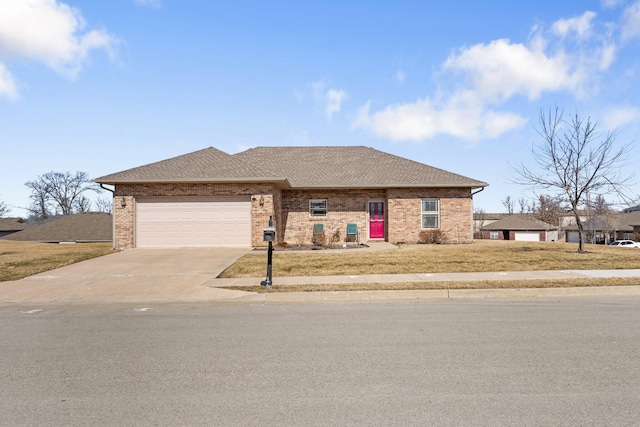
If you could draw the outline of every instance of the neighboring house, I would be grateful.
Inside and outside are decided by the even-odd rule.
[[[558,232],[557,227],[534,218],[528,215],[520,214],[512,214],[483,227],[480,231],[483,239],[502,240],[531,241],[556,241],[558,238]]]
[[[571,227],[576,225],[576,218],[573,211],[567,211],[567,212],[560,214],[558,219],[560,227],[567,227],[571,228]],[[588,212],[584,210],[579,210],[578,212],[581,222],[585,222],[588,218]]]
[[[77,214],[57,217],[47,222],[29,227],[23,230],[7,236],[2,239],[9,240],[51,243],[69,243],[73,242],[77,243],[90,242],[110,242],[113,238],[113,224],[112,215],[105,213],[81,213]]]
[[[640,205],[635,205],[637,206],[630,207],[623,210],[624,213],[629,213],[637,211],[640,211]]]
[[[23,230],[28,227],[24,222],[23,218],[0,218],[0,238]]]
[[[586,236],[585,241],[589,243],[607,244],[614,240],[627,239],[634,240],[640,236],[640,211],[633,211],[629,212],[610,212],[592,217],[584,222],[583,226]],[[579,233],[576,226],[565,228],[566,232],[566,241],[577,243],[579,240]]]
[[[258,147],[231,156],[214,148],[208,148],[166,160],[97,178],[95,182],[114,186],[114,247],[118,249],[137,247],[153,247],[264,246],[263,229],[273,217],[277,243],[308,244],[313,240],[314,229],[332,235],[339,230],[343,239],[348,224],[355,224],[361,241],[417,242],[421,230],[440,229],[449,243],[467,243],[472,241],[472,197],[474,190],[484,188],[487,183],[459,175],[367,147]]]
[[[507,213],[495,213],[477,212],[473,213],[474,227],[474,237],[479,238],[483,238],[480,232],[483,228],[505,217],[511,215]]]

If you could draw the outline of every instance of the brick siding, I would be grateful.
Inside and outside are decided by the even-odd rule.
[[[283,192],[282,213],[285,226],[283,237],[284,241],[289,244],[311,244],[314,224],[324,224],[324,235],[328,237],[336,231],[340,233],[341,241],[344,241],[347,224],[356,223],[361,241],[367,240],[367,203],[370,199],[385,199],[385,190],[341,190],[311,191],[289,190]],[[327,199],[327,217],[309,217],[309,199]]]
[[[422,205],[421,200],[427,198],[439,198],[440,212],[440,228],[444,234],[446,243],[471,243],[473,239],[472,232],[472,202],[470,188],[436,188],[432,189],[426,188],[415,188],[411,189],[387,189],[388,209],[388,241],[395,243],[399,242],[416,243],[422,230]]]
[[[266,184],[130,184],[116,185],[115,193],[114,214],[115,233],[114,238],[114,249],[127,249],[135,247],[135,198],[154,197],[238,197],[245,196],[252,201],[251,206],[251,246],[264,246],[263,237],[263,228],[267,226],[269,217],[272,216],[277,229],[281,217],[275,211],[281,203],[281,191],[272,185]],[[123,209],[120,202],[124,196],[127,206]],[[264,198],[264,207],[259,204],[260,196]]]
[[[367,217],[367,203],[371,200],[384,200],[386,204],[386,240],[395,243],[399,242],[414,243],[418,241],[421,229],[421,198],[438,198],[440,202],[440,228],[444,233],[447,243],[470,243],[472,239],[472,202],[469,188],[434,189],[422,188],[401,188],[373,190],[326,190],[322,191],[282,190],[270,184],[125,184],[115,186],[114,221],[115,226],[114,245],[115,249],[127,249],[135,246],[135,199],[146,197],[230,197],[245,196],[251,200],[251,242],[253,246],[266,246],[262,239],[262,229],[268,225],[269,216],[273,216],[274,224],[277,231],[277,241],[292,244],[308,244],[312,241],[313,223],[323,223],[326,237],[338,230],[343,242],[347,224],[353,223],[357,224],[361,242],[368,240]],[[309,218],[309,199],[327,199],[327,216],[323,218]],[[120,202],[124,196],[126,207],[122,208]],[[258,205],[261,196],[264,200],[264,206]]]

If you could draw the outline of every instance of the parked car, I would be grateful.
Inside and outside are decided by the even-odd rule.
[[[617,240],[610,243],[611,246],[623,247],[630,248],[640,248],[640,243],[635,242],[631,240]]]

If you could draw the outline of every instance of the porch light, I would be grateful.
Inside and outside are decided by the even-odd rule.
[[[264,197],[262,196],[260,196],[259,203],[260,207],[263,207],[264,205]]]
[[[127,205],[125,197],[123,196],[121,200],[120,204],[123,210],[124,209],[125,209]]]

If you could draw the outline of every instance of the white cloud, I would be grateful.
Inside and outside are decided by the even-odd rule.
[[[596,56],[599,57],[599,70],[605,70],[609,68],[615,59],[618,49],[617,44],[609,42],[604,44],[601,49],[600,54]]]
[[[627,0],[601,0],[601,3],[604,8],[614,8],[624,3]]]
[[[621,37],[623,41],[627,41],[636,38],[640,38],[640,1],[638,1],[628,7],[624,10],[622,18]]]
[[[361,108],[353,127],[368,130],[378,137],[394,141],[407,140],[424,140],[443,134],[473,140],[494,138],[524,125],[528,120],[518,114],[504,110],[501,106],[519,96],[531,101],[536,101],[546,94],[563,92],[583,97],[598,90],[597,78],[615,62],[619,47],[612,39],[611,27],[605,23],[597,26],[596,13],[588,11],[573,18],[559,20],[547,29],[535,26],[527,43],[516,43],[504,38],[457,49],[442,63],[435,82],[439,92],[414,101],[383,106],[374,112],[370,101]],[[630,8],[624,13],[629,17],[635,17],[635,11]],[[638,29],[640,37],[640,1],[638,1]]]
[[[429,97],[408,103],[388,106],[380,111],[370,113],[371,104],[364,105],[352,127],[370,129],[376,136],[394,141],[405,140],[417,141],[431,138],[440,133],[471,140],[490,139],[523,126],[528,120],[515,113],[498,111],[490,106],[501,104],[518,95],[526,97],[530,100],[537,100],[543,92],[560,91],[580,91],[587,77],[580,67],[561,50],[551,55],[545,53],[546,41],[540,36],[535,36],[529,46],[504,39],[460,49],[450,55],[442,65],[443,74],[450,78],[460,78],[458,86],[451,92],[435,99]]]
[[[6,65],[8,61],[19,59],[41,62],[53,70],[70,78],[75,78],[81,71],[90,53],[96,50],[102,50],[114,58],[118,41],[104,30],[91,30],[83,32],[86,24],[79,10],[56,0],[0,0],[0,57]]]
[[[154,8],[159,8],[163,5],[161,0],[134,0],[134,1],[137,5]]]
[[[592,27],[591,22],[596,16],[595,12],[587,11],[583,14],[569,19],[561,19],[553,23],[551,30],[556,36],[565,37],[572,33],[576,34],[578,38],[583,39],[589,37],[591,34]]]
[[[330,122],[334,114],[340,112],[342,107],[342,103],[348,99],[348,95],[344,90],[336,89],[327,89],[329,83],[325,80],[320,80],[310,84],[315,102],[324,109],[325,115]]]
[[[403,84],[406,79],[406,75],[402,70],[398,70],[395,75],[395,78],[397,82]]]
[[[16,86],[14,78],[10,72],[6,68],[1,62],[0,65],[0,96],[4,96],[10,99],[16,99],[18,95]]]
[[[547,55],[539,46],[529,47],[503,39],[494,41],[488,44],[480,44],[461,50],[456,54],[450,56],[443,65],[444,70],[460,71],[466,76],[472,88],[479,93],[482,98],[491,101],[505,100],[517,94],[524,94],[530,99],[537,99],[543,91],[560,90],[565,89],[576,90],[584,79],[580,72],[574,69],[575,63],[561,51],[552,56]]]
[[[347,95],[345,91],[341,90],[330,89],[325,95],[326,106],[325,113],[328,120],[331,120],[333,114],[341,111],[341,106],[343,102],[347,99]]]
[[[445,105],[435,105],[430,99],[426,98],[415,102],[389,106],[383,110],[370,114],[371,102],[366,104],[359,110],[358,117],[351,127],[369,129],[378,137],[393,141],[419,141],[432,138],[439,134],[446,134],[469,140],[477,140],[494,138],[504,133],[523,126],[528,120],[514,113],[505,113],[483,108],[478,105],[468,104],[459,99],[452,99]]]
[[[602,121],[603,126],[607,129],[612,130],[629,123],[636,121],[640,121],[640,108],[631,106],[625,106],[623,107],[617,107],[611,109],[604,114]]]

